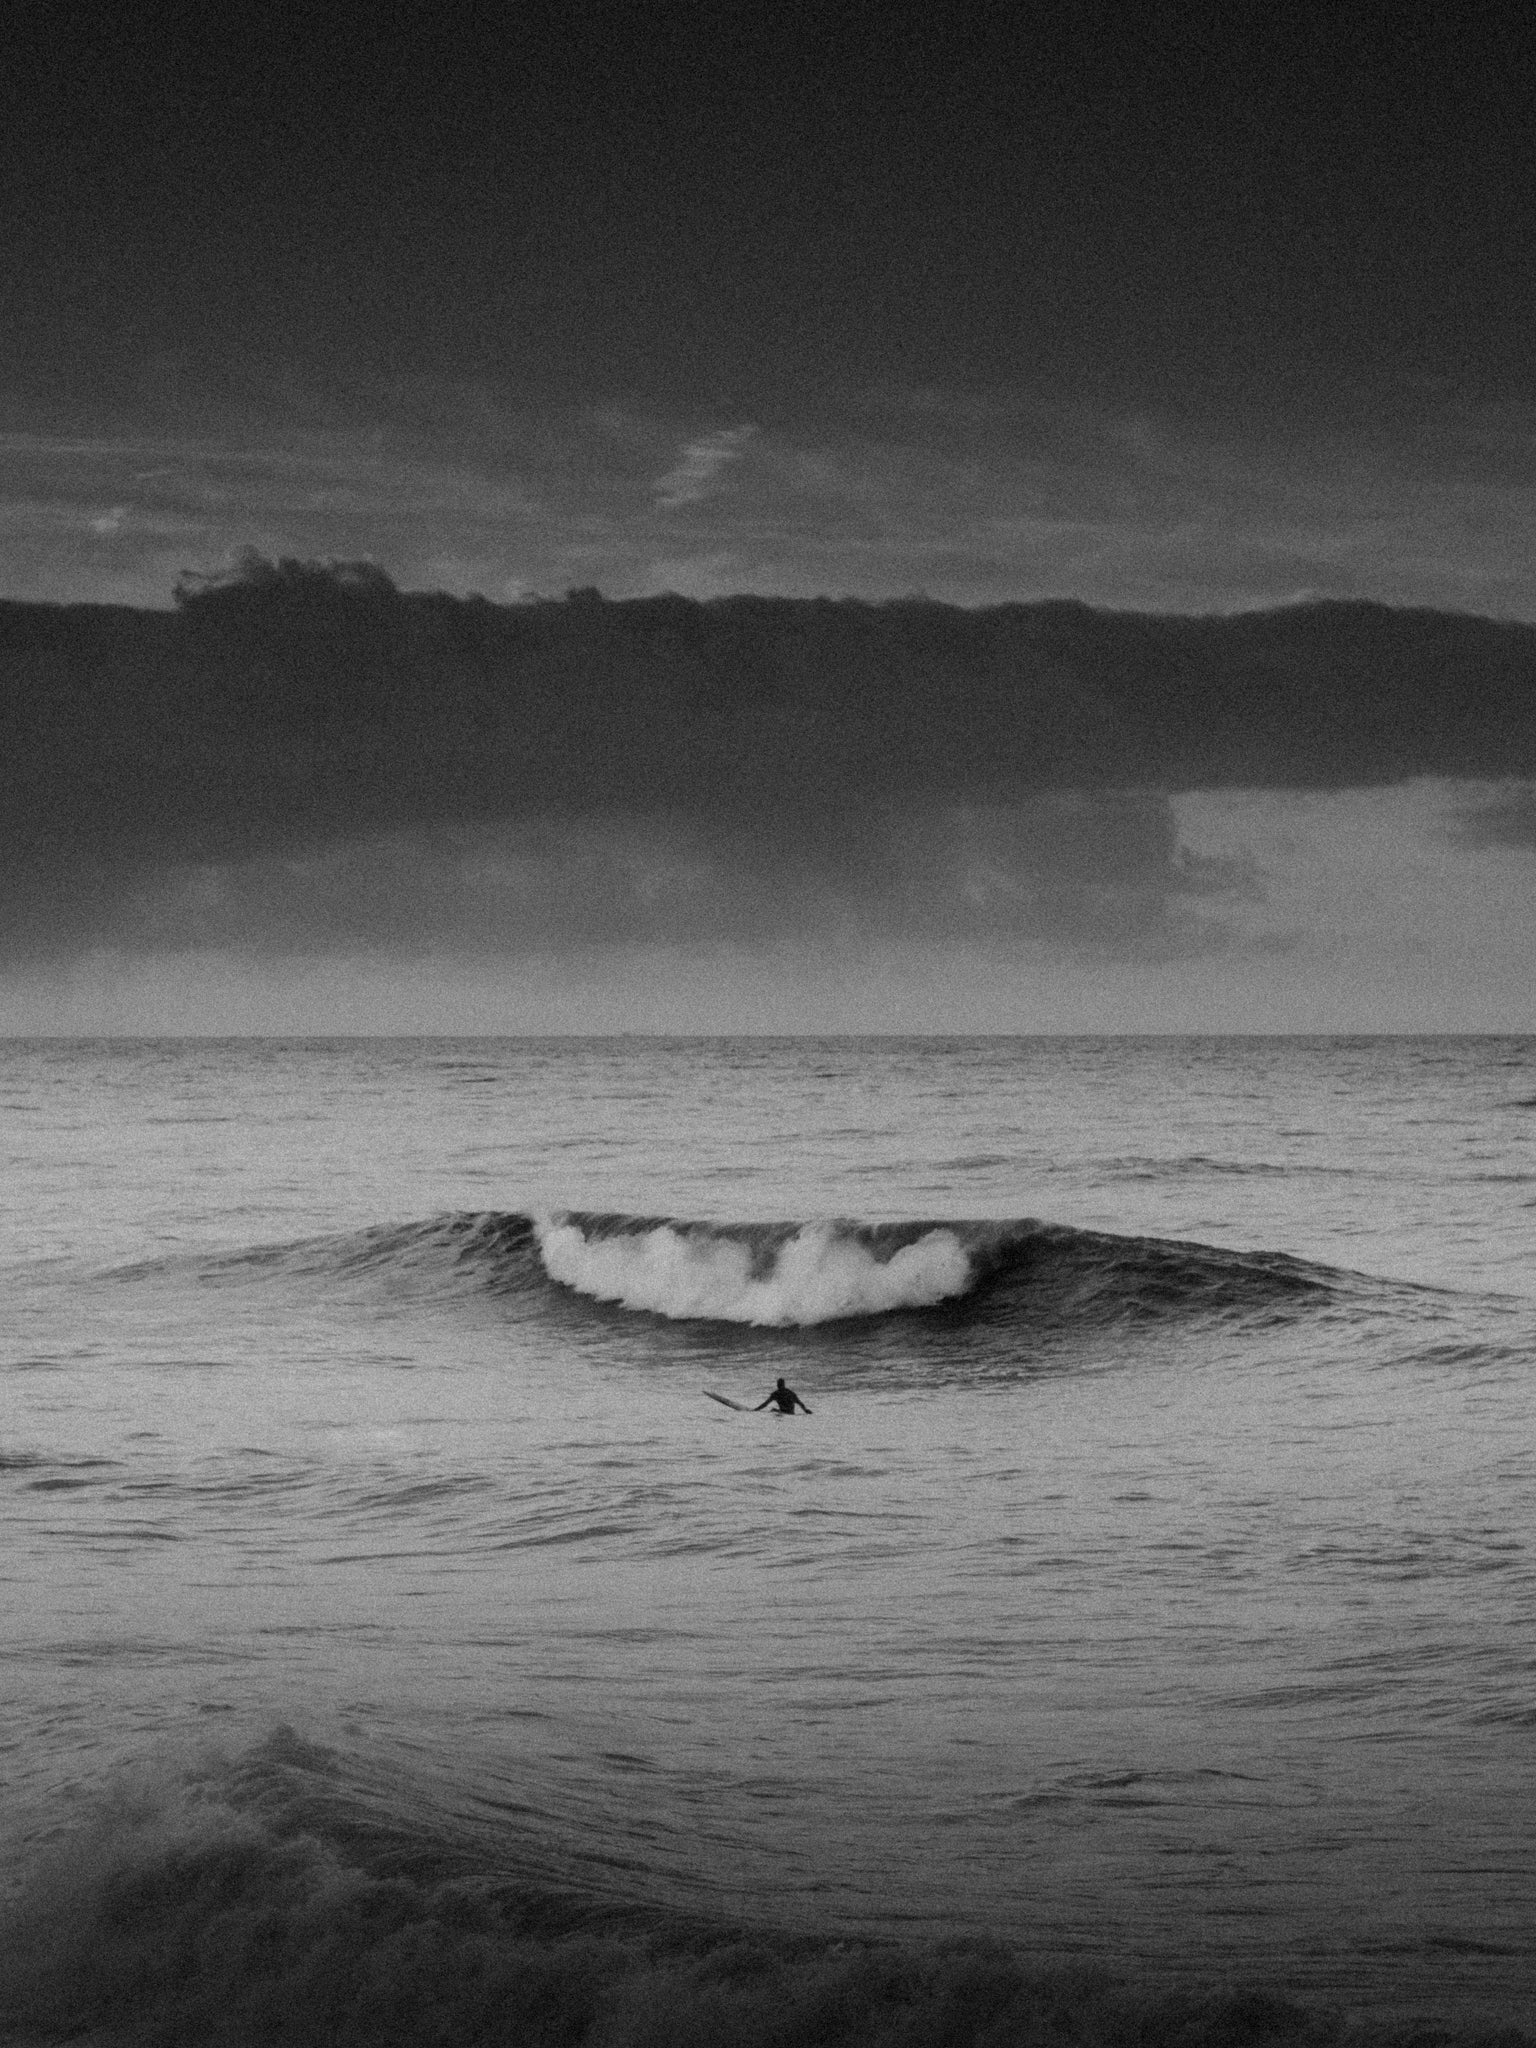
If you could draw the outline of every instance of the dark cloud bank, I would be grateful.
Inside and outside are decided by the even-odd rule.
[[[1425,775],[1516,780],[1536,775],[1536,628],[1458,615],[1333,602],[1225,618],[1145,616],[1053,602],[966,611],[921,601],[602,599],[594,592],[511,606],[400,591],[372,567],[251,562],[232,580],[184,587],[175,612],[1,604],[0,957],[13,964],[63,958],[93,945],[544,949],[627,941],[759,943],[787,936],[1034,938],[1143,958],[1188,949],[1196,901],[1253,890],[1240,864],[1196,859],[1179,846],[1170,793],[1221,786],[1343,789]],[[1516,794],[1467,820],[1475,844],[1530,844],[1530,799]]]

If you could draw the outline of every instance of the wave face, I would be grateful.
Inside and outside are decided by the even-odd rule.
[[[442,1828],[361,1795],[336,1757],[284,1728],[232,1760],[204,1762],[182,1779],[135,1782],[92,1816],[94,1824],[33,1861],[14,1895],[0,1903],[0,2024],[6,2040],[300,2048],[417,2048],[424,2042],[506,2048],[671,2048],[822,2048],[883,2043],[913,2048],[1071,2040],[1086,2044],[1180,2042],[1198,2048],[1313,2048],[1335,2036],[1319,2012],[1261,1989],[1188,1988],[1093,1968],[1042,1965],[994,1939],[876,1941],[819,1936],[629,1905],[478,1857]],[[1381,2048],[1429,2037],[1396,2030],[1372,2036]]]
[[[714,1222],[574,1210],[540,1218],[518,1212],[462,1212],[352,1234],[236,1253],[200,1263],[203,1278],[221,1283],[269,1270],[335,1284],[380,1284],[391,1292],[425,1296],[470,1290],[548,1299],[549,1292],[676,1321],[793,1328],[920,1312],[958,1319],[1098,1326],[1212,1315],[1266,1321],[1306,1311],[1368,1281],[1278,1252],[1240,1252],[1194,1243],[1086,1231],[1032,1219],[984,1220]]]

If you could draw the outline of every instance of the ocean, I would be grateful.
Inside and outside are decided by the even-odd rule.
[[[0,1046],[0,1515],[0,2038],[14,2042],[877,2043],[1418,2041],[1536,2023],[1536,1038],[11,1041]],[[782,1376],[811,1413],[756,1409]]]

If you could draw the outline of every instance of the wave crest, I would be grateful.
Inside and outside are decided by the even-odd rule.
[[[976,1279],[971,1257],[952,1228],[932,1226],[904,1243],[830,1222],[727,1231],[663,1220],[566,1216],[540,1224],[537,1234],[542,1263],[551,1278],[591,1298],[680,1319],[708,1319],[773,1327],[805,1325],[926,1307],[967,1293]]]

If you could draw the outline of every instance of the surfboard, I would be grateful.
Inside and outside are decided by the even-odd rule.
[[[707,1397],[730,1409],[740,1412],[752,1412],[746,1405],[705,1388],[704,1392]]]

